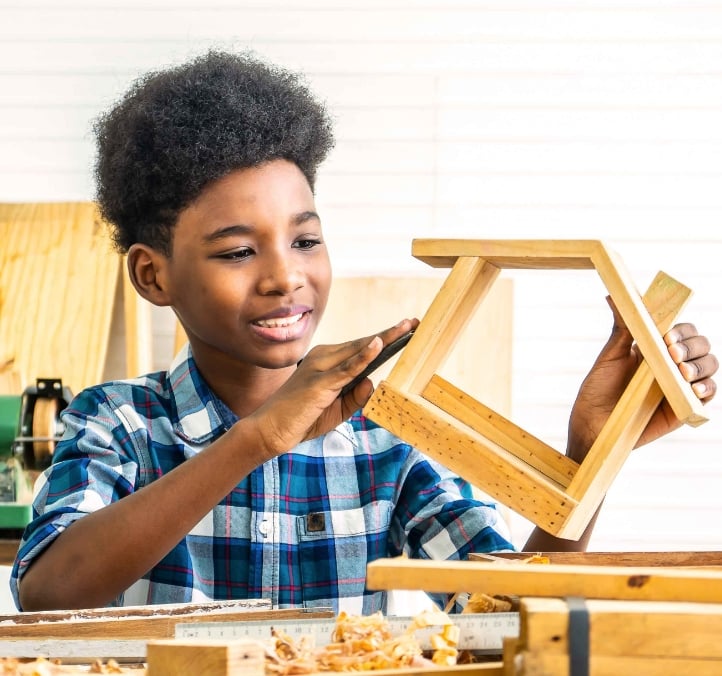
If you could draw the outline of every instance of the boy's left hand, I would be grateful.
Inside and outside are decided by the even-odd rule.
[[[570,417],[568,455],[580,463],[596,438],[642,359],[642,355],[613,303],[608,299],[614,318],[612,333],[581,387]],[[693,391],[701,401],[707,403],[715,396],[717,387],[713,377],[719,368],[717,357],[712,353],[709,340],[698,332],[695,326],[689,323],[679,323],[663,336],[670,354],[685,380],[692,384]],[[682,426],[665,398],[655,412],[637,442],[637,447],[650,442]]]

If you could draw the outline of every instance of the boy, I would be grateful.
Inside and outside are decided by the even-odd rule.
[[[37,490],[34,519],[24,534],[10,583],[19,609],[30,610],[267,597],[277,607],[320,606],[366,614],[385,607],[385,594],[365,590],[366,562],[404,553],[419,558],[465,558],[469,552],[514,549],[494,506],[474,501],[465,482],[360,415],[373,389],[368,379],[342,397],[339,391],[387,344],[419,323],[408,318],[376,335],[306,351],[326,305],[332,275],[313,194],[315,171],[334,143],[328,115],[297,76],[247,55],[211,52],[184,65],[144,77],[96,124],[98,201],[120,251],[127,252],[129,273],[137,292],[154,304],[172,307],[190,340],[167,371],[83,390],[64,414],[65,436]],[[583,385],[570,420],[569,455],[581,461],[638,361],[631,337],[615,315],[614,332]],[[671,355],[702,400],[714,397],[717,360],[691,324],[680,324],[666,335]],[[644,444],[680,425],[663,404],[639,441]],[[537,530],[528,544],[533,551],[586,546],[557,539]]]

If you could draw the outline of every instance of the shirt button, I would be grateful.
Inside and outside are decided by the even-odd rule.
[[[261,534],[263,537],[267,537],[269,532],[269,525],[267,520],[263,520],[259,525],[258,529]]]

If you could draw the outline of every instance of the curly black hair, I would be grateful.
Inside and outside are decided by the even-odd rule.
[[[97,154],[95,166],[96,198],[102,216],[111,226],[114,243],[120,252],[126,252],[133,243],[141,242],[170,256],[173,227],[180,211],[191,203],[208,184],[237,169],[253,167],[275,159],[285,159],[295,163],[304,174],[313,190],[318,167],[334,145],[332,123],[324,105],[312,94],[301,75],[267,63],[248,51],[240,54],[211,50],[185,64],[146,74],[137,80],[118,103],[95,120],[93,128],[97,143]]]

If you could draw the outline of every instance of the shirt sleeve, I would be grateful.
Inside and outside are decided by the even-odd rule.
[[[19,582],[30,565],[65,529],[78,519],[134,492],[138,474],[138,465],[131,434],[121,414],[122,407],[111,405],[99,388],[82,391],[60,415],[65,428],[62,440],[56,445],[51,466],[40,475],[34,487],[33,518],[24,531],[10,577],[10,589],[16,605],[21,611],[18,590]]]

